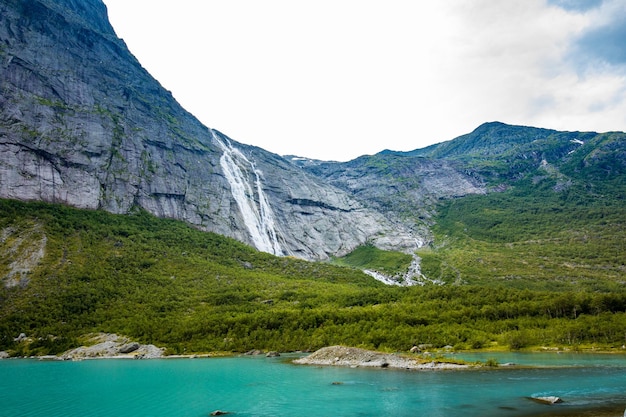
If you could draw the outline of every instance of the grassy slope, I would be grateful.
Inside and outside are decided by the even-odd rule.
[[[407,271],[413,259],[411,255],[406,254],[399,252],[381,250],[371,245],[364,245],[356,249],[344,257],[333,259],[333,264],[362,269],[370,269],[391,276],[398,274],[401,275]]]
[[[607,183],[604,190],[592,193],[575,186],[566,191],[556,193],[549,187],[532,187],[521,182],[515,188],[503,193],[495,193],[482,196],[472,196],[447,202],[441,207],[436,229],[438,239],[434,250],[427,250],[422,254],[424,271],[428,276],[442,278],[449,282],[458,280],[477,283],[505,283],[509,286],[530,287],[558,290],[561,285],[571,284],[582,290],[621,290],[626,279],[626,207],[617,186]]]
[[[231,239],[198,231],[173,220],[156,219],[144,213],[121,217],[98,211],[75,210],[64,206],[0,201],[0,231],[13,230],[0,241],[0,275],[5,276],[16,256],[10,252],[16,236],[47,236],[45,256],[28,277],[30,281],[25,287],[0,288],[0,350],[9,350],[13,355],[56,353],[77,345],[80,336],[94,331],[114,332],[169,348],[172,353],[218,351],[244,351],[254,348],[280,350],[315,349],[326,345],[339,344],[390,350],[406,350],[415,344],[452,345],[463,348],[499,345],[516,348],[532,345],[582,345],[621,346],[624,340],[626,293],[613,277],[600,277],[596,292],[583,291],[575,284],[564,282],[551,292],[533,284],[520,289],[497,285],[499,278],[466,279],[471,284],[406,288],[386,287],[354,269],[277,257],[255,251]],[[462,251],[446,245],[427,261],[453,264]],[[22,331],[34,340],[30,343],[17,343],[12,340]],[[471,247],[473,242],[456,232],[449,238]],[[497,253],[508,244],[482,240]],[[453,267],[464,271],[460,262]],[[450,213],[441,219],[453,220]]]

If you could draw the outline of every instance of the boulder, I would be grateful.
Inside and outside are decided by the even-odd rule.
[[[564,402],[563,401],[560,397],[554,396],[540,396],[538,397],[529,397],[531,400],[541,404],[545,404],[550,405],[560,403]]]
[[[5,351],[0,351],[0,359],[5,359],[9,358],[10,355]]]
[[[15,340],[14,341],[19,343],[27,339],[27,337],[25,333],[20,333],[18,337],[13,339]]]
[[[276,351],[271,351],[266,354],[266,357],[279,357],[280,355],[280,353]]]
[[[154,345],[150,344],[148,345],[142,345],[133,353],[138,353],[135,355],[135,359],[151,359],[162,358],[164,354],[165,348],[160,348]]]
[[[133,352],[139,349],[140,348],[140,344],[136,342],[132,342],[122,345],[119,349],[119,353],[125,354]]]

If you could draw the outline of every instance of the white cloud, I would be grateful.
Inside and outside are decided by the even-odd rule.
[[[343,160],[385,149],[410,150],[467,133],[486,120],[571,130],[626,130],[626,82],[622,70],[607,62],[582,69],[581,62],[588,62],[589,48],[585,48],[586,36],[620,16],[622,0],[606,0],[596,7],[584,7],[576,0],[560,0],[549,3],[544,0],[497,0],[418,2],[407,0],[320,0],[313,2],[232,0],[227,2],[183,0],[106,0],[114,28],[148,70],[189,110],[207,125],[219,129],[236,140],[260,146],[276,153]]]

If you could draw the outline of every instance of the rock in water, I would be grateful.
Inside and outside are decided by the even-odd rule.
[[[538,403],[550,405],[560,403],[564,402],[563,401],[560,397],[556,396],[542,396],[538,397],[530,397],[530,399]]]

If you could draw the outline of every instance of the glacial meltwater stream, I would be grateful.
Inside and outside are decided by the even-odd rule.
[[[406,371],[402,370],[325,367],[293,365],[288,358],[241,357],[197,359],[123,360],[93,360],[70,362],[11,359],[0,361],[0,416],[84,417],[95,416],[206,417],[217,410],[231,413],[232,417],[383,416],[475,417],[504,416],[622,416],[626,407],[626,355],[536,355],[529,354],[516,361],[540,366],[531,368],[500,367],[491,369],[452,371]],[[539,396],[559,396],[564,403],[550,405],[538,404],[528,398]],[[492,356],[501,363],[513,358]]]

